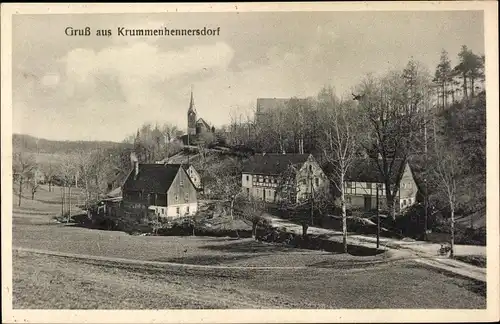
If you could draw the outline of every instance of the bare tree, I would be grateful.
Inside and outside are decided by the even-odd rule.
[[[352,163],[356,156],[357,148],[356,117],[353,112],[354,107],[345,102],[334,106],[332,101],[325,114],[327,118],[329,127],[324,130],[323,155],[325,161],[331,168],[330,181],[335,185],[336,189],[340,194],[340,202],[342,213],[342,225],[344,252],[347,253],[347,220],[345,190],[345,181],[346,175]]]
[[[211,192],[213,196],[230,203],[230,218],[233,219],[234,206],[237,199],[243,192],[241,188],[241,168],[235,159],[227,159],[215,164],[213,164],[203,170],[204,176],[203,183],[205,183],[205,188],[208,188]]]
[[[40,184],[38,180],[38,171],[35,167],[31,172],[28,173],[28,183],[30,187],[31,195],[31,199],[34,200],[35,194],[38,190],[40,186]]]
[[[462,166],[464,162],[456,152],[449,144],[445,144],[443,141],[439,141],[434,148],[434,161],[435,165],[434,172],[436,176],[438,188],[442,191],[446,198],[450,209],[450,231],[451,237],[450,242],[451,244],[450,257],[453,257],[454,253],[455,216],[455,210],[457,203],[457,185],[462,174]]]
[[[87,209],[89,208],[90,194],[90,185],[93,178],[93,170],[94,172],[92,154],[93,153],[81,150],[76,153],[75,158],[75,164],[76,162],[75,168],[78,172],[80,179],[84,181],[85,195],[85,205]]]
[[[256,239],[256,234],[258,225],[264,223],[266,219],[262,216],[265,210],[265,205],[264,201],[250,197],[250,199],[244,202],[243,205],[241,216],[244,220],[251,222],[252,226],[252,238]]]
[[[68,208],[67,212],[68,214],[67,218],[67,222],[69,222],[71,218],[71,190],[75,177],[76,170],[75,167],[75,159],[73,155],[67,154],[63,159],[60,165],[60,173],[63,180],[63,188],[62,186],[63,194],[63,207],[62,209],[64,214],[65,193],[65,189],[68,188],[67,200],[67,204]]]
[[[18,182],[19,187],[18,190],[18,206],[21,206],[23,185],[24,185],[26,180],[30,178],[30,173],[32,173],[36,166],[36,162],[34,156],[28,153],[22,152],[14,152],[13,167],[13,173]]]
[[[410,156],[416,152],[416,147],[420,145],[421,135],[424,125],[429,120],[426,116],[425,101],[429,98],[427,94],[430,88],[430,81],[429,74],[414,61],[410,61],[402,73],[395,71],[378,80],[371,77],[367,78],[360,88],[362,95],[359,100],[361,113],[358,118],[365,118],[366,124],[370,126],[364,134],[360,133],[360,138],[363,134],[362,145],[378,167],[380,173],[384,179],[386,200],[391,212],[392,219],[395,220],[397,194],[404,169]]]

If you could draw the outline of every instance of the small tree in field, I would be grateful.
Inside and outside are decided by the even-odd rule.
[[[30,177],[31,172],[32,173],[36,166],[36,162],[34,156],[30,154],[23,152],[18,152],[14,154],[13,165],[13,173],[18,182],[19,187],[18,190],[18,206],[21,206],[22,194],[23,186]]]
[[[265,203],[261,200],[256,199],[251,197],[249,200],[250,201],[242,202],[243,205],[241,217],[247,221],[251,222],[252,226],[252,238],[256,239],[256,233],[258,225],[264,223],[265,219],[263,216],[265,209]]]
[[[31,194],[31,199],[34,200],[35,193],[36,193],[40,186],[39,182],[37,180],[36,176],[36,172],[33,171],[29,173],[28,178],[28,183],[30,188]]]

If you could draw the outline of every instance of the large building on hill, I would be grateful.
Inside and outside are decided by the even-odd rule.
[[[198,207],[197,195],[197,191],[189,176],[181,165],[157,164],[139,164],[138,161],[134,161],[134,167],[128,176],[122,188],[123,206],[125,212],[141,216],[153,213],[160,217],[175,218],[195,215]]]
[[[182,137],[184,144],[189,145],[198,141],[202,137],[204,133],[215,133],[215,127],[212,126],[203,119],[198,117],[194,102],[194,97],[192,89],[191,94],[190,101],[187,113],[187,134]]]
[[[311,154],[260,154],[252,157],[244,164],[242,174],[242,188],[243,192],[247,197],[251,197],[262,200],[266,202],[274,203],[286,200],[293,203],[297,203],[311,198],[311,193],[316,194],[323,194],[329,191],[329,183],[324,172]]]

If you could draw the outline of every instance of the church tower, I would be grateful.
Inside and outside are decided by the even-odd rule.
[[[191,135],[195,135],[196,133],[196,113],[197,115],[194,105],[193,90],[191,87],[191,95],[189,107],[187,114],[188,126],[188,134]]]

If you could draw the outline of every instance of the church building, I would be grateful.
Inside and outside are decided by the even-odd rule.
[[[192,144],[195,142],[197,142],[201,134],[206,133],[215,133],[215,127],[211,126],[202,118],[198,118],[197,113],[194,103],[193,89],[191,91],[191,96],[189,106],[187,113],[187,135],[183,136],[183,142],[186,144]]]

